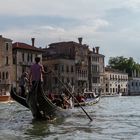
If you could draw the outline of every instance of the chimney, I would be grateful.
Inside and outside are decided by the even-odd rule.
[[[32,47],[34,47],[35,42],[35,38],[31,38],[32,43]]]
[[[83,45],[82,44],[82,39],[84,38],[80,37],[78,38],[79,44]]]
[[[95,53],[95,48],[93,46],[93,53]]]
[[[99,47],[97,47],[99,46],[95,47],[97,55],[98,53],[99,55]]]

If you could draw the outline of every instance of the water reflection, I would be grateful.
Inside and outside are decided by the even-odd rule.
[[[34,137],[39,136],[44,137],[50,135],[54,133],[52,130],[52,127],[59,127],[59,125],[61,125],[64,121],[66,119],[61,118],[57,118],[59,119],[56,119],[52,121],[46,121],[48,120],[44,121],[46,120],[42,121],[38,121],[33,119],[31,125],[30,123],[30,128],[26,129],[25,134],[31,136],[29,137]]]

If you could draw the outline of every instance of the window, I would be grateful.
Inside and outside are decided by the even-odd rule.
[[[93,79],[93,83],[97,83],[97,77],[93,77],[92,81]]]
[[[66,66],[66,72],[69,72],[69,66]]]
[[[72,65],[71,68],[71,72],[74,72],[74,69]]]
[[[2,76],[3,81],[5,78],[5,73],[3,71]]]
[[[27,57],[27,61],[29,62],[30,61],[30,57],[28,52]]]
[[[24,53],[22,53],[22,60],[24,63]]]
[[[7,71],[6,74],[6,79],[8,79],[9,75]]]
[[[33,55],[31,54],[30,58],[31,56],[31,62],[33,62]]]
[[[74,85],[74,78],[72,76],[71,80],[71,84]]]
[[[13,57],[13,64],[16,64],[16,59],[17,58]]]
[[[99,72],[99,66],[97,65],[92,65],[92,72]]]
[[[108,92],[108,88],[106,88],[106,92]]]
[[[61,71],[64,72],[64,65],[61,65]]]
[[[7,42],[6,44],[6,51],[8,51],[8,48],[9,44]]]
[[[8,65],[8,55],[6,58],[6,65]]]
[[[113,92],[114,94],[115,90],[113,87]]]

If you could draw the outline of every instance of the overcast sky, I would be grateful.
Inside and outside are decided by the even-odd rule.
[[[36,37],[35,45],[39,47],[44,47],[51,43],[63,41],[73,41],[78,42],[77,37],[83,37],[83,43],[89,45],[90,48],[97,46],[100,46],[100,53],[104,55],[107,63],[109,57],[116,56],[133,57],[136,62],[140,62],[140,0],[38,0],[23,0],[25,1],[17,0],[1,0],[0,7],[0,34],[7,38],[13,39],[13,42],[22,42],[30,44],[31,42],[31,37]]]

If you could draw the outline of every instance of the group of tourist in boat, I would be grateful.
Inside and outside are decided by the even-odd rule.
[[[41,64],[40,63],[40,59],[41,58],[37,57],[35,59],[35,64],[32,65],[30,69],[30,73],[24,72],[21,76],[19,83],[20,89],[21,89],[20,92],[20,96],[24,97],[25,98],[29,91],[29,87],[31,91],[32,89],[33,91],[33,87],[35,86],[35,83],[40,82],[42,87],[43,81],[43,74],[47,74],[51,72],[51,71],[46,72],[44,69],[43,65]],[[79,93],[73,97],[75,98],[73,100],[69,93],[68,93],[66,89],[65,91],[64,91],[60,94],[51,93],[51,92],[47,94],[48,97],[52,102],[53,103],[63,108],[71,108],[73,107],[75,102],[77,102],[74,100],[77,100],[79,102],[83,102],[88,98],[94,98],[94,96],[91,92],[91,94],[79,94]]]
[[[19,95],[13,90],[11,90],[11,97],[13,98],[22,105],[30,109],[34,118],[38,118],[38,116],[42,118],[42,116],[47,116],[47,118],[55,114],[63,114],[63,109],[65,110],[68,108],[72,108],[75,106],[80,106],[81,108],[91,120],[92,120],[86,112],[81,106],[79,103],[85,103],[87,102],[87,98],[95,98],[94,94],[92,93],[88,94],[78,93],[74,93],[74,89],[73,88],[72,93],[63,83],[63,85],[65,88],[66,89],[61,92],[63,93],[58,94],[50,92],[49,91],[46,95],[43,89],[43,74],[47,74],[53,72],[52,70],[46,72],[42,64],[40,64],[40,58],[38,57],[35,58],[35,63],[31,66],[30,71],[29,73],[25,72],[23,73],[19,82],[19,85],[21,90]],[[61,108],[62,110],[58,109]]]

